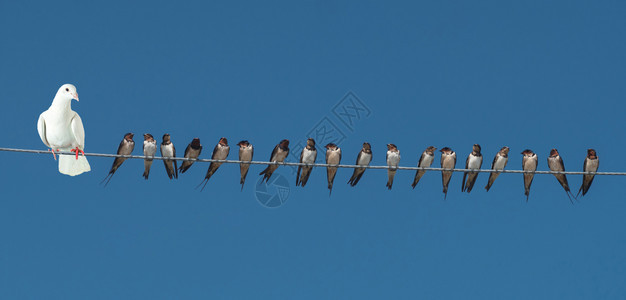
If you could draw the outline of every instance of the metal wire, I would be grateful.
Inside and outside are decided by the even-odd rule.
[[[546,174],[588,175],[626,176],[626,172],[593,172],[571,171],[535,171],[513,170],[474,169],[457,169],[459,168],[450,169],[431,167],[427,168],[423,167],[406,167],[400,166],[396,167],[380,166],[338,165],[316,163],[312,164],[287,162],[244,161],[234,160],[195,159],[180,157],[169,157],[130,155],[104,154],[97,153],[85,153],[85,156],[104,157],[119,157],[131,159],[175,160],[180,161],[209,162],[215,162],[239,164],[277,165],[294,166],[325,167],[350,168],[383,169],[410,170],[445,171],[457,172],[500,173],[523,173]],[[0,151],[25,153],[46,154],[51,155],[50,150],[35,150],[27,149],[5,148],[0,147]],[[65,152],[61,151],[55,153],[61,155],[77,155],[73,152]]]

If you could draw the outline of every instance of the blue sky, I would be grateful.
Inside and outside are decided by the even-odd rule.
[[[500,146],[511,147],[508,169],[521,168],[521,151],[529,147],[539,155],[539,170],[547,170],[546,158],[551,148],[559,148],[567,170],[581,170],[587,147],[598,150],[601,171],[626,171],[622,139],[626,68],[626,6],[622,2],[540,1],[507,4],[500,1],[341,2],[335,1],[206,3],[104,2],[4,2],[0,2],[0,83],[2,147],[45,149],[36,132],[37,116],[46,109],[62,83],[76,84],[81,101],[72,104],[85,123],[87,152],[114,153],[125,132],[135,132],[138,145],[133,154],[140,154],[141,133],[148,132],[159,138],[168,131],[180,154],[193,137],[201,138],[206,159],[222,135],[234,146],[230,158],[236,159],[236,142],[248,138],[255,147],[255,159],[267,160],[273,147],[283,138],[302,143],[320,121],[329,120],[342,134],[343,163],[353,163],[363,141],[372,143],[375,165],[383,165],[387,142],[399,146],[402,166],[414,166],[426,146],[450,147],[457,152],[460,168],[474,143],[481,143],[487,168]],[[355,189],[346,184],[352,170],[338,171],[332,198],[327,195],[325,169],[314,169],[306,188],[295,187],[295,175],[285,166],[277,170],[291,184],[288,201],[278,208],[266,208],[255,199],[254,187],[262,167],[252,166],[244,191],[240,191],[238,165],[223,165],[202,192],[194,189],[206,173],[207,164],[196,164],[176,181],[168,180],[161,162],[155,162],[149,181],[142,179],[143,161],[126,161],[105,189],[100,184],[113,160],[91,157],[92,172],[73,178],[59,174],[54,160],[48,155],[0,153],[2,192],[0,208],[0,297],[13,299],[208,298],[248,299],[253,298],[511,298],[625,298],[626,236],[623,177],[597,177],[587,196],[572,206],[553,175],[536,175],[527,204],[520,174],[501,174],[488,194],[484,189],[488,175],[481,174],[471,195],[460,193],[462,174],[454,173],[447,200],[442,199],[440,173],[428,172],[414,191],[410,186],[414,172],[399,171],[392,191],[385,189],[386,171],[368,170]],[[332,111],[350,91],[369,111],[348,128]],[[570,175],[570,185],[577,192],[582,178]]]

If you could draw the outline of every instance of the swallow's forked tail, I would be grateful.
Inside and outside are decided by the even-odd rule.
[[[425,171],[419,172],[422,170],[417,170],[416,173],[414,180],[411,186],[414,190],[415,188],[421,179],[421,178],[425,173]]]
[[[357,168],[356,167],[353,173],[353,174],[349,180],[348,183],[349,184],[353,187],[358,183],[364,173],[365,170],[364,167],[362,171]]]
[[[499,172],[492,172],[489,177],[488,182],[485,188],[487,192],[488,192],[495,181],[499,174]]]
[[[144,173],[141,175],[147,180],[149,176],[150,170],[153,161],[151,158],[150,160],[146,159],[145,161],[144,159]]]
[[[245,176],[246,178],[245,174],[242,174],[241,177],[240,181],[241,187],[241,191],[243,190],[245,182]]]
[[[197,186],[196,187],[195,189],[198,189],[202,184],[202,188],[201,191],[203,191],[206,186],[208,182],[208,178],[205,177],[201,183]]]
[[[574,196],[572,192],[568,190],[567,192],[566,190],[566,193],[572,205],[574,205],[574,200],[573,202],[572,197],[575,198],[573,199],[578,201],[578,199]]]
[[[102,180],[100,184],[105,183],[104,186],[105,187],[106,187],[113,176],[114,174],[114,172],[109,172],[106,177]],[[106,180],[106,184],[105,182]]]
[[[241,191],[243,190],[244,186],[248,171],[249,171],[249,165],[245,168],[241,167],[244,165],[240,165],[240,169],[241,177],[240,181],[241,187]]]
[[[388,181],[386,185],[386,186],[390,191],[392,188],[392,187],[396,171],[395,169],[388,169]]]
[[[466,178],[468,173],[466,172],[465,171],[463,176],[462,183],[462,192],[465,192],[466,190]]]

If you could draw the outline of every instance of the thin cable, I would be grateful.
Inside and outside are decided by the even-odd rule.
[[[459,172],[498,173],[523,173],[546,174],[588,175],[626,176],[626,172],[593,172],[571,171],[535,171],[513,170],[472,169],[455,169],[415,167],[403,167],[401,166],[394,168],[387,166],[376,166],[340,165],[322,164],[316,163],[312,164],[287,162],[244,161],[234,160],[195,159],[180,157],[168,157],[129,155],[106,154],[96,153],[85,153],[85,156],[104,157],[109,157],[113,158],[118,157],[130,159],[176,160],[181,161],[208,162],[214,162],[240,164],[277,165],[294,166],[325,167],[350,168],[383,169],[410,170],[444,171]],[[34,150],[26,149],[4,148],[0,147],[0,151],[27,153],[46,154],[51,155],[50,150]],[[59,151],[54,153],[61,155],[76,155],[76,153]]]

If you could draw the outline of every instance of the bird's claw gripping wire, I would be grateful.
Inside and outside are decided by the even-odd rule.
[[[47,150],[50,152],[52,152],[54,160],[56,161],[57,160],[56,158],[55,150],[51,149]],[[59,151],[58,148],[56,151]]]
[[[85,154],[83,150],[77,147],[75,149],[71,149],[71,152],[75,152],[76,154],[76,160],[78,160],[79,153],[81,153],[84,157],[85,155]]]

